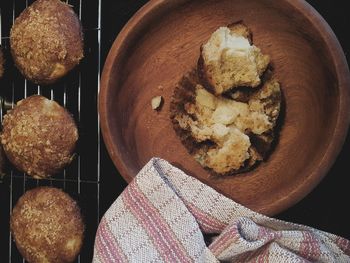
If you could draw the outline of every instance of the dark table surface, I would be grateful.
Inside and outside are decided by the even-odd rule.
[[[275,216],[278,218],[307,225],[342,236],[346,238],[350,239],[350,214],[348,210],[350,207],[350,170],[347,165],[350,161],[350,135],[348,134],[344,146],[335,163],[328,174],[316,188],[306,197],[296,205],[281,213]],[[103,63],[114,40],[118,33],[135,12],[148,1],[142,0],[119,0],[117,1],[102,1],[102,63]],[[350,54],[350,37],[349,33],[350,17],[347,7],[347,1],[343,0],[324,1],[314,0],[309,0],[308,2],[324,17],[336,34],[346,54]],[[102,155],[103,179],[101,182],[101,201],[102,205],[101,209],[103,213],[125,188],[126,184],[113,165],[103,147]],[[349,63],[349,57],[347,59]]]

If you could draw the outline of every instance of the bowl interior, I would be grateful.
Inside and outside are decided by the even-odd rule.
[[[341,145],[343,135],[347,127],[347,120],[340,127],[338,123],[342,92],[343,87],[346,83],[339,79],[339,64],[343,63],[343,58],[338,59],[334,54],[342,54],[338,43],[317,13],[303,1],[247,0],[193,0],[191,1],[155,1],[142,9],[119,36],[111,50],[104,69],[100,99],[100,111],[102,123],[102,130],[110,155],[124,178],[129,181],[154,155],[163,158],[231,198],[256,211],[271,215],[281,211],[301,199],[318,183],[332,163]],[[170,101],[175,85],[185,73],[195,67],[199,54],[199,48],[217,28],[239,20],[243,21],[252,30],[254,44],[261,48],[263,52],[270,55],[275,74],[282,86],[285,106],[281,118],[282,125],[276,147],[266,162],[262,163],[253,171],[236,176],[219,178],[210,176],[187,152],[172,128],[169,112]],[[151,109],[150,100],[159,94],[164,97],[164,105],[161,111],[157,112]]]

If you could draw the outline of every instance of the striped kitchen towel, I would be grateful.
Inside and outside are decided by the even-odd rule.
[[[161,159],[153,158],[139,173],[105,214],[100,223],[96,236],[93,263],[132,262],[274,262],[338,262],[350,262],[350,242],[338,236],[308,227],[278,220],[256,213],[225,197],[206,185],[193,178]]]

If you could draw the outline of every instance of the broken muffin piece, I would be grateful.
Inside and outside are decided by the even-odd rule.
[[[10,44],[12,57],[16,66],[25,78],[37,84],[44,85],[51,84],[62,78],[76,66],[78,65],[84,56],[83,31],[79,18],[75,13],[72,7],[67,1],[53,0],[37,0],[22,11],[22,12],[15,20],[10,32]]]
[[[40,186],[25,192],[18,200],[12,211],[10,222],[10,227],[13,238],[18,249],[21,254],[26,260],[26,262],[41,263],[63,263],[74,262],[82,247],[84,239],[84,232],[85,226],[81,212],[77,202],[70,197],[67,193],[57,188],[44,186]]]
[[[215,96],[207,91],[202,85],[198,84],[197,73],[194,71],[184,77],[176,87],[171,106],[172,119],[174,128],[176,132],[188,150],[202,166],[211,170],[214,174],[221,175],[226,175],[233,174],[251,169],[257,162],[263,160],[267,155],[271,146],[274,136],[274,130],[280,110],[281,94],[279,83],[273,78],[268,79],[263,86],[256,89],[249,94],[246,102],[237,101],[228,97],[220,96]]]
[[[231,89],[239,87],[250,87],[255,88],[261,84],[261,77],[269,65],[270,59],[268,55],[264,55],[259,48],[252,44],[252,35],[248,27],[241,22],[237,22],[226,27],[221,27],[213,33],[207,43],[201,46],[200,57],[198,61],[198,71],[201,81],[209,91],[216,95],[222,94]]]

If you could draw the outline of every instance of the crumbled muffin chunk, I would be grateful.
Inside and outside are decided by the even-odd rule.
[[[181,81],[175,91],[171,107],[173,122],[175,130],[191,153],[202,166],[211,170],[216,174],[223,175],[237,172],[252,166],[258,161],[263,159],[272,142],[274,130],[280,110],[280,105],[281,95],[279,83],[273,78],[269,80],[260,88],[249,94],[246,102],[242,102],[223,96],[215,96],[209,92],[201,85],[196,82],[194,72]],[[260,150],[261,144],[263,144],[264,149]]]
[[[209,90],[217,95],[224,93],[231,89],[242,86],[256,88],[261,82],[261,76],[265,71],[270,61],[269,55],[263,55],[259,48],[252,44],[249,31],[241,22],[227,27],[221,27],[215,31],[207,42],[201,48],[201,55],[198,63],[199,67],[200,75]]]

